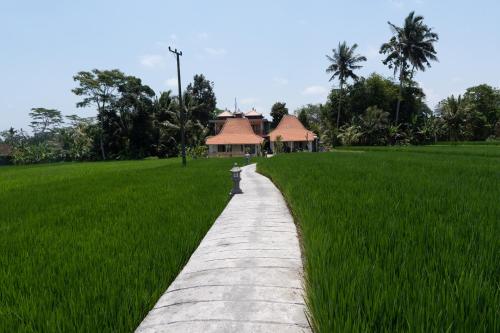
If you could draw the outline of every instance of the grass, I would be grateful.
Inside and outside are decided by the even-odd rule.
[[[442,155],[444,154],[449,155],[454,155],[476,157],[500,157],[500,145],[486,144],[477,144],[472,143],[463,145],[455,144],[441,144],[426,146],[405,146],[383,147],[339,147],[337,151],[384,151],[388,152],[395,151],[430,154],[432,153]]]
[[[234,161],[215,159],[189,162],[187,169],[180,168],[180,161],[176,159],[125,162],[83,163],[0,168],[0,332],[45,332],[49,331],[124,332],[134,330],[181,269],[226,204],[230,187],[229,169]]]
[[[271,178],[283,192],[299,224],[305,255],[307,301],[316,332],[375,332],[398,331],[425,332],[500,332],[500,150],[498,146],[442,147],[392,148],[360,148],[363,152],[339,152],[316,154],[285,154],[260,162],[258,170]]]

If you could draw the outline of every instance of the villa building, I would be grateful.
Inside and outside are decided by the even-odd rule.
[[[284,115],[276,128],[269,133],[270,149],[274,152],[275,148],[275,144],[278,139],[283,143],[283,149],[288,152],[300,150],[315,151],[317,143],[317,135],[313,132],[306,129],[296,116],[290,115]]]
[[[209,156],[240,156],[248,153],[255,155],[260,153],[261,145],[264,141],[268,124],[267,120],[259,113],[253,109],[245,114],[238,112],[233,113],[225,111],[218,115],[216,119],[211,121],[215,135],[207,138],[206,143],[209,148]]]
[[[265,141],[269,142],[268,150],[274,151],[276,141],[280,136],[283,144],[284,151],[289,151],[306,150],[311,151],[315,150],[315,145],[317,137],[314,133],[306,129],[299,120],[295,116],[289,115],[284,116],[276,128],[268,134],[269,126],[269,122],[259,113],[254,108],[248,112],[244,113],[238,111],[233,113],[227,110],[219,114],[216,119],[210,121],[214,135],[207,138],[206,143],[209,149],[208,152],[209,156],[241,156],[247,153],[254,155],[259,154]]]

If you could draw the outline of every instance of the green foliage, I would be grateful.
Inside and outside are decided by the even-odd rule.
[[[286,107],[286,103],[278,102],[277,102],[272,106],[270,114],[272,118],[271,127],[272,128],[276,128],[279,123],[284,115],[288,114],[288,108]]]
[[[188,168],[182,168],[178,159],[158,160],[144,161],[89,163],[0,168],[2,215],[0,224],[0,260],[0,332],[130,332],[135,329],[183,267],[227,202],[231,182],[227,171],[235,160],[217,159],[191,161]]]
[[[498,137],[496,127],[500,118],[500,94],[499,90],[484,84],[477,86],[468,88],[463,96],[451,96],[443,100],[439,103],[436,111],[443,121],[443,130],[444,138],[454,141],[463,140],[484,140],[490,137]]]
[[[92,105],[97,107],[97,121],[100,129],[97,133],[97,139],[102,159],[111,158],[115,159],[142,158],[154,155],[160,157],[175,156],[179,153],[177,147],[180,140],[180,116],[179,103],[172,98],[170,91],[161,93],[157,99],[154,92],[149,86],[143,84],[139,78],[128,76],[117,70],[106,71],[94,70],[90,72],[80,72],[74,78],[80,85],[72,91],[77,95],[84,98],[76,106],[83,107]],[[213,116],[216,100],[213,90],[213,83],[207,80],[202,74],[194,76],[194,82],[189,84],[184,95],[186,106],[190,102],[186,123],[187,128],[186,133],[188,144],[193,147],[200,145],[200,140],[204,139],[208,121]],[[189,126],[190,121],[194,126]]]
[[[274,154],[279,154],[283,152],[284,150],[284,144],[281,135],[279,135],[276,137],[276,141],[274,143]]]
[[[309,129],[311,126],[311,124],[309,122],[308,116],[305,110],[300,110],[298,113],[298,120],[303,124],[305,128]]]
[[[60,160],[60,154],[59,147],[55,146],[53,142],[41,141],[43,142],[24,143],[14,148],[12,160],[14,164],[34,164],[41,163],[54,162]]]
[[[32,120],[30,126],[35,134],[43,139],[48,135],[53,134],[56,129],[61,125],[63,121],[62,116],[60,111],[54,109],[38,108],[32,108],[29,114]]]
[[[342,106],[343,114],[341,118],[341,124],[349,123],[352,119],[362,115],[369,106],[377,106],[385,111],[390,113],[390,119],[395,119],[396,109],[398,98],[398,85],[390,79],[384,78],[378,74],[374,73],[367,78],[362,78],[357,82],[352,85],[346,87],[344,95],[342,99]],[[400,120],[404,123],[410,123],[411,119],[416,117],[419,121],[424,119],[430,112],[424,101],[425,95],[421,89],[414,83],[404,88],[402,93],[405,97],[405,102],[401,107],[403,111]],[[325,106],[335,117],[337,114],[337,107],[340,98],[338,90],[332,89]]]
[[[194,115],[201,106],[188,94],[183,95],[184,117],[184,124],[186,143],[187,147],[197,147],[203,145],[209,130],[208,127],[204,126],[201,121],[197,120]],[[179,105],[177,101],[173,101],[169,110],[166,112],[169,118],[162,123],[158,124],[163,127],[166,132],[174,142],[180,142],[180,129],[182,121],[182,118]]]
[[[116,93],[119,86],[123,83],[125,76],[122,72],[116,69],[110,70],[102,70],[94,69],[91,71],[82,71],[76,74],[73,78],[74,81],[78,83],[78,87],[71,90],[74,94],[83,98],[80,102],[77,103],[77,107],[85,107],[93,105],[97,107],[99,113],[104,111],[107,105],[113,103],[116,99]]]
[[[308,104],[297,109],[293,112],[298,116],[298,118],[305,127],[310,130],[316,133],[320,133],[323,120],[324,121],[328,121],[329,119],[327,114],[328,110],[324,110],[324,106],[321,104]]]
[[[214,91],[213,92],[214,83],[206,79],[203,74],[198,74],[193,77],[193,82],[188,85],[186,90],[186,94],[189,94],[194,103],[199,106],[193,113],[192,116],[194,121],[198,121],[204,126],[208,126],[209,120],[215,118],[216,102],[216,97]]]
[[[337,137],[343,145],[356,145],[360,143],[363,135],[361,128],[359,125],[344,125],[344,126],[340,128],[339,132],[337,135]]]
[[[64,160],[73,161],[81,161],[94,159],[93,144],[94,146],[94,139],[97,135],[98,131],[97,123],[96,125],[93,118],[82,118],[75,115],[72,115],[67,117],[71,122],[71,126],[61,128],[58,132],[57,138],[62,148]]]
[[[17,130],[12,127],[11,127],[7,130],[1,131],[0,134],[0,138],[4,143],[8,144],[13,147],[15,147],[19,145],[24,141],[25,141],[28,135],[28,134],[21,129]]]
[[[426,67],[431,67],[430,61],[437,61],[436,52],[434,45],[439,39],[438,34],[434,32],[423,22],[424,18],[411,12],[406,18],[402,27],[398,27],[390,22],[388,22],[393,34],[389,42],[383,44],[380,49],[380,53],[387,56],[382,62],[394,71],[394,76],[399,75],[399,92],[395,118],[395,123],[399,125],[399,116],[401,103],[404,99],[403,90],[404,83],[411,83],[416,70],[425,71]]]
[[[441,146],[402,148],[360,147],[358,151],[342,151],[320,154],[285,154],[258,162],[258,170],[271,177],[284,194],[300,227],[305,260],[307,304],[312,315],[312,323],[316,332],[404,332],[495,332],[500,330],[498,315],[500,300],[498,254],[500,250],[499,225],[500,207],[497,203],[500,192],[500,180],[498,173],[500,150],[495,146],[475,146]]]
[[[329,82],[338,77],[340,90],[339,91],[339,97],[336,124],[336,128],[340,129],[340,118],[342,107],[342,103],[344,84],[350,79],[357,81],[359,77],[353,72],[356,70],[362,68],[362,67],[359,63],[366,61],[366,57],[354,53],[359,45],[355,44],[349,47],[345,41],[343,43],[339,43],[337,49],[332,50],[333,54],[332,56],[326,55],[327,58],[330,64],[325,71],[331,75]]]
[[[360,124],[363,131],[363,143],[370,145],[384,145],[388,142],[386,141],[388,126],[389,128],[389,113],[375,106],[370,106],[360,118]]]
[[[206,157],[208,156],[208,147],[205,145],[197,145],[199,146],[189,147],[188,146],[187,152],[187,156],[191,157],[194,159]]]
[[[173,98],[170,91],[163,92],[157,97],[154,91],[137,77],[129,76],[118,70],[101,70],[95,69],[89,72],[83,71],[74,76],[74,80],[79,85],[71,91],[81,98],[76,107],[95,107],[97,112],[95,120],[81,118],[75,115],[68,117],[69,125],[64,123],[60,111],[52,109],[33,108],[31,113],[34,135],[30,136],[22,131],[17,131],[12,128],[0,134],[16,151],[14,162],[20,164],[75,160],[79,161],[101,159],[139,159],[151,156],[164,157],[178,156],[178,144],[181,140],[180,129],[181,119],[178,101]],[[187,145],[196,152],[200,151],[208,132],[207,121],[213,116],[216,100],[213,91],[213,83],[205,79],[204,75],[196,75],[184,95],[186,138]]]
[[[339,43],[336,49],[332,49],[332,56],[326,55],[327,58],[330,63],[326,70],[327,74],[331,74],[329,81],[333,81],[334,79],[338,78],[341,87],[347,80],[352,79],[355,81],[358,80],[358,76],[353,72],[357,69],[363,68],[358,63],[366,61],[366,57],[360,55],[355,53],[358,46],[356,43],[350,46],[344,41],[343,43]]]

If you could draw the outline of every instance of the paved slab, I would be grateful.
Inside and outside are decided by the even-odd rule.
[[[281,194],[268,178],[256,173],[255,164],[243,168],[241,186],[244,193],[235,195],[204,238],[184,268],[140,325],[135,332],[311,332],[305,313],[302,283],[302,265],[300,249],[295,225]]]

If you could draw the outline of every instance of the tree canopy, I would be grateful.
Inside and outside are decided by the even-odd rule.
[[[393,34],[389,41],[383,44],[380,49],[380,53],[387,56],[382,62],[394,71],[394,76],[398,76],[400,85],[395,117],[395,124],[399,123],[400,104],[404,99],[403,90],[403,86],[405,82],[411,83],[416,70],[425,71],[426,67],[431,67],[431,61],[437,61],[436,51],[434,45],[439,39],[438,34],[434,32],[423,21],[423,16],[415,15],[415,12],[411,12],[405,19],[403,26],[399,27],[389,21],[388,23]]]
[[[193,82],[188,85],[186,90],[186,94],[190,94],[193,104],[199,105],[193,112],[192,117],[196,120],[200,122],[203,126],[207,126],[210,119],[213,119],[215,116],[216,104],[216,97],[214,91],[213,92],[214,83],[206,79],[203,74],[196,74],[193,79]]]
[[[363,67],[359,64],[367,60],[364,56],[355,53],[358,46],[356,43],[349,47],[345,41],[343,43],[339,43],[338,47],[332,50],[333,56],[326,56],[330,63],[326,70],[327,73],[331,74],[330,81],[332,81],[338,77],[340,90],[338,105],[336,125],[338,129],[340,125],[340,116],[342,108],[342,100],[344,89],[344,84],[350,79],[357,81],[358,77],[354,71]]]
[[[288,114],[288,108],[286,107],[286,103],[278,102],[276,102],[271,108],[270,116],[272,117],[271,128],[276,128],[279,123],[284,115]]]
[[[29,115],[32,119],[30,126],[33,130],[36,135],[43,136],[49,133],[53,133],[61,124],[63,120],[62,116],[60,111],[55,109],[37,108],[32,108]]]

